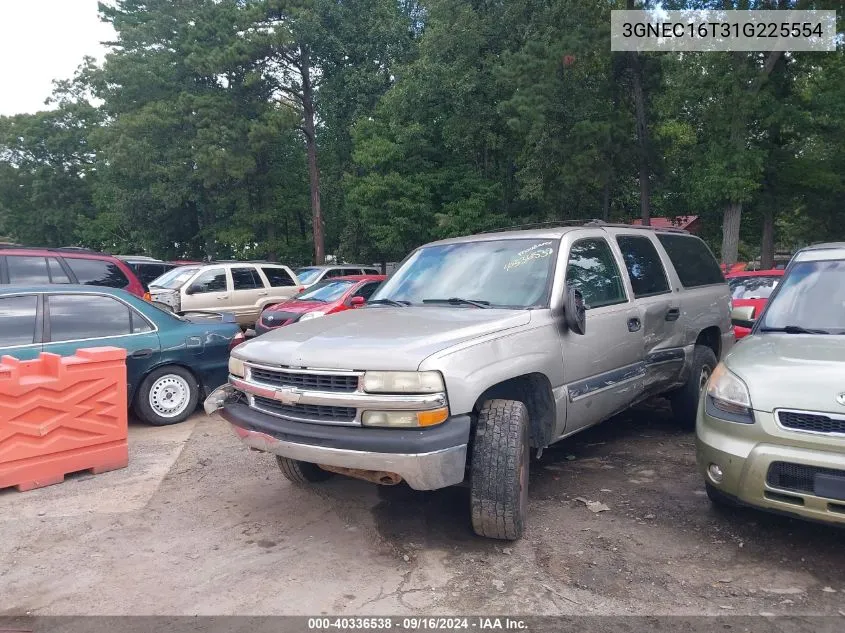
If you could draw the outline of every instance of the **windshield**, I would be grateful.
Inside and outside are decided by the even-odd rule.
[[[834,334],[845,334],[845,261],[830,261],[798,262],[781,283],[781,288],[770,304],[764,318],[761,329],[780,329],[792,326],[812,330],[821,330]]]
[[[163,274],[149,283],[150,287],[173,289],[181,287],[184,283],[198,271],[199,267],[177,267]]]
[[[323,269],[319,268],[301,268],[296,271],[296,275],[302,285],[309,285],[313,283],[319,276]]]
[[[356,282],[352,281],[330,281],[326,282],[322,282],[296,296],[296,300],[307,301],[330,302],[334,301],[342,297]]]
[[[458,299],[489,303],[491,307],[525,308],[547,306],[558,241],[546,239],[498,239],[500,240],[475,241],[424,247],[414,252],[402,267],[373,295],[371,302],[386,299],[422,305],[424,301]],[[460,303],[434,303],[430,305],[450,305],[467,306]]]
[[[754,299],[768,299],[782,278],[779,276],[751,276],[745,277],[732,278],[728,280],[731,293],[731,298],[735,300]]]

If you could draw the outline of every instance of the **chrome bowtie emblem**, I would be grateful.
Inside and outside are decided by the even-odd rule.
[[[845,406],[845,392],[841,392],[843,393],[839,393],[836,397],[836,401],[841,405]]]
[[[276,390],[274,398],[284,404],[295,404],[299,403],[302,394],[296,389],[292,387],[283,387]]]

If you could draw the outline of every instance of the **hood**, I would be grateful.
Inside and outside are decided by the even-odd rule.
[[[530,311],[447,307],[375,307],[345,311],[324,317],[300,322],[272,331],[237,347],[237,357],[262,364],[300,367],[366,370],[416,370],[424,359],[433,354],[457,344],[483,335],[524,325],[530,322]]]
[[[295,313],[300,314],[322,309],[329,309],[335,306],[334,302],[327,303],[323,302],[308,301],[304,301],[293,299],[289,299],[286,301],[266,308],[264,312],[276,312]]]
[[[747,337],[735,346],[725,360],[727,367],[741,378],[749,388],[753,409],[769,412],[777,408],[784,408],[844,414],[845,408],[837,402],[837,395],[845,392],[845,336],[800,335],[775,333],[765,333]]]

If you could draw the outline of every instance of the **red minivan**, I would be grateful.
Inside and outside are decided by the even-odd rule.
[[[726,274],[731,293],[731,302],[732,308],[748,306],[753,306],[752,319],[760,315],[770,296],[784,275],[785,270],[778,269],[771,270],[745,271]],[[750,334],[750,328],[737,325],[734,325],[735,338],[738,340]]]
[[[126,263],[110,255],[78,248],[0,247],[0,284],[19,285],[75,284],[119,288],[143,298],[145,294],[144,287]]]

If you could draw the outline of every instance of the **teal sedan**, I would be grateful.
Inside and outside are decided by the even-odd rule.
[[[21,360],[35,359],[42,351],[71,356],[80,348],[108,346],[120,347],[127,351],[128,402],[139,417],[153,425],[168,425],[183,421],[195,410],[200,398],[227,381],[229,351],[244,340],[240,327],[221,314],[199,313],[177,316],[122,290],[89,286],[53,285],[40,287],[12,286],[0,287],[0,356],[9,355]]]

